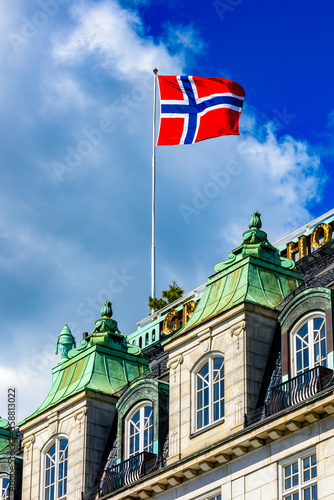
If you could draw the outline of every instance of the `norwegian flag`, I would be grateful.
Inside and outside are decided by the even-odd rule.
[[[239,134],[239,120],[245,94],[244,90],[239,84],[227,79],[213,77],[207,78],[192,76],[162,76],[158,76],[161,103],[160,126],[157,145],[190,144],[214,137]]]

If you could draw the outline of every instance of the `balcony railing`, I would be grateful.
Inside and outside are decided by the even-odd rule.
[[[142,452],[120,463],[115,466],[105,470],[96,498],[102,497],[123,487],[131,484],[150,473],[165,467],[166,461],[162,454],[158,457],[152,453]]]
[[[334,385],[334,375],[333,371],[322,366],[318,366],[274,387],[270,391],[267,401],[264,406],[256,410],[245,415],[245,426],[248,426],[278,412],[306,401],[328,387]]]

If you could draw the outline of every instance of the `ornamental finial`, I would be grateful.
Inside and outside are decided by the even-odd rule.
[[[250,221],[248,227],[251,229],[261,229],[262,225],[261,217],[261,213],[260,213],[256,211],[252,213]]]
[[[106,317],[111,318],[113,314],[112,307],[112,303],[108,300],[104,302],[101,311],[101,317]]]
[[[69,359],[68,354],[69,351],[74,347],[76,347],[76,344],[75,339],[72,334],[67,324],[66,324],[57,339],[56,349],[55,353],[58,354],[58,346],[60,346],[61,361],[65,361],[65,360]]]

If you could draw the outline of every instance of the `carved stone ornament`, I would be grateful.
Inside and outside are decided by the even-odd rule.
[[[239,349],[240,344],[240,340],[239,338],[241,333],[242,335],[245,331],[246,326],[246,322],[244,321],[242,321],[242,322],[238,324],[231,327],[230,330],[230,334],[232,338],[235,336],[237,340],[237,349]]]
[[[176,455],[178,452],[178,433],[179,432],[175,431],[171,433],[170,440],[170,449],[171,447],[170,454],[171,456]]]
[[[198,334],[199,342],[202,349],[203,353],[207,353],[211,350],[212,342],[212,331],[213,330],[209,329]]]
[[[81,409],[74,414],[74,420],[78,423],[79,427],[79,433],[81,433],[81,427],[84,420],[85,415],[87,414],[87,409],[86,407]]]
[[[167,362],[167,368],[172,370],[172,371],[174,375],[174,382],[176,382],[176,372],[177,368],[183,361],[183,356],[184,355],[180,354],[175,357],[171,359]]]
[[[47,417],[48,422],[48,426],[50,435],[50,437],[53,435],[58,433],[59,418],[58,413],[59,412],[56,412]]]
[[[32,435],[28,437],[23,439],[22,443],[22,447],[25,449],[26,453],[26,459],[29,463],[30,457],[30,450],[32,453],[32,446],[35,441],[35,435]]]

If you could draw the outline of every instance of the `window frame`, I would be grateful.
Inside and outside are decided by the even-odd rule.
[[[318,462],[317,458],[316,447],[311,449],[305,450],[299,453],[284,459],[279,462],[279,500],[286,500],[289,495],[291,495],[291,499],[293,499],[293,494],[298,493],[299,495],[299,500],[302,500],[303,496],[302,494],[306,488],[310,487],[317,486],[317,495],[318,493]],[[293,464],[297,462],[298,464],[298,485],[292,486],[291,488],[285,489],[285,467]],[[300,478],[303,479],[303,473],[305,469],[301,467],[303,460],[315,455],[316,459],[315,465],[316,469],[316,476],[306,481],[300,481]]]
[[[198,497],[197,496],[195,500],[222,500],[222,495],[221,488],[218,488]]]
[[[10,496],[10,476],[6,473],[0,473],[0,492],[1,496],[0,499],[3,500],[9,500]],[[4,479],[8,480],[8,483],[5,488],[5,491],[3,491],[3,483]]]
[[[55,446],[55,475],[54,479],[55,491],[55,495],[53,500],[65,500],[67,496],[68,484],[68,463],[69,455],[68,457],[69,442],[68,435],[61,434],[54,437],[46,443],[41,452],[41,492],[40,497],[42,500],[46,500],[46,465],[47,457],[51,449]],[[60,448],[62,439],[68,441],[63,452],[63,453],[67,452],[67,456],[66,456],[64,461],[59,460],[61,448]],[[59,477],[59,471],[61,463],[66,463],[66,477],[65,474],[61,480]],[[61,496],[59,496],[59,486],[62,480],[66,479],[66,483],[65,490]]]
[[[125,417],[124,424],[125,422],[125,451],[124,449],[125,460],[129,459],[134,456],[145,451],[153,454],[154,438],[154,403],[149,400],[142,400],[130,409]],[[130,449],[131,441],[130,426],[132,418],[135,416],[138,411],[140,411],[140,422],[139,439],[140,445],[139,450],[132,454]],[[144,423],[145,415],[144,416],[145,410],[144,410],[147,406],[151,407],[151,412],[150,417],[151,423],[148,428],[151,429],[152,440],[150,444],[150,450],[144,449],[145,426],[143,429],[142,424]]]
[[[317,311],[313,311],[299,319],[299,320],[294,326],[291,330],[290,337],[290,343],[291,361],[290,365],[291,373],[291,377],[295,377],[303,373],[308,370],[315,368],[317,366],[327,366],[327,348],[326,325],[326,316],[324,312],[319,310],[315,310]],[[308,331],[309,339],[308,343],[309,359],[309,367],[298,372],[297,367],[297,360],[296,337],[297,333],[307,324],[309,325],[310,322],[312,322],[312,330],[308,325]],[[324,320],[325,334],[324,338],[325,342],[325,347],[326,353],[325,364],[321,361],[316,363],[315,358],[314,349],[316,344],[314,341],[314,337],[313,322],[312,320],[320,317]],[[321,354],[321,344],[320,346],[320,356]]]
[[[192,434],[195,434],[203,432],[214,426],[218,425],[224,422],[225,418],[225,354],[219,351],[215,351],[208,354],[197,362],[192,371],[192,398],[193,402],[192,407],[192,417],[191,430]],[[209,420],[208,424],[199,427],[198,422],[198,382],[198,375],[208,362],[209,366],[208,372],[209,374]],[[223,372],[223,377],[219,378],[219,382],[223,381],[223,395],[220,394],[219,399],[215,400],[213,398],[213,366],[215,358],[222,358],[223,360],[222,366]],[[220,405],[220,401],[223,401],[223,415],[215,420],[213,413],[214,404],[218,402]]]

